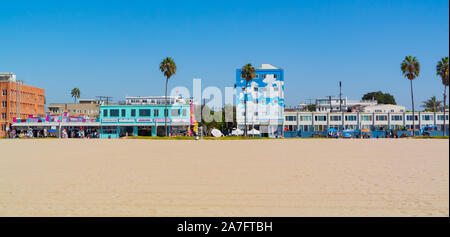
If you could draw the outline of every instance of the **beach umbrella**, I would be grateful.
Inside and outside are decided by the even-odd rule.
[[[260,132],[257,130],[253,128],[253,129],[249,131],[249,135],[260,135]]]
[[[333,128],[331,128],[326,131],[328,132],[337,132],[337,129]]]
[[[364,129],[360,131],[363,132],[367,132],[365,133],[370,132],[372,132],[368,129]]]
[[[221,131],[217,129],[215,129],[215,128],[211,130],[211,134],[215,137],[222,137],[223,135]]]
[[[240,136],[244,134],[244,132],[238,128],[237,129],[233,129],[232,134],[232,135],[236,136]]]

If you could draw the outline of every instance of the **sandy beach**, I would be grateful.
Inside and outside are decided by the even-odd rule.
[[[9,140],[1,139],[0,144],[0,216],[449,216],[449,141],[433,139],[395,139],[347,140],[303,139],[227,141],[109,140]]]

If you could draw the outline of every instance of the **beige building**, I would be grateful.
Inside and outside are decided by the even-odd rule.
[[[101,101],[92,99],[81,99],[80,98],[79,103],[59,103],[51,104],[48,106],[48,110],[53,114],[61,114],[67,111],[69,116],[79,117],[79,116],[83,117],[87,119],[97,119],[99,116],[99,108]]]
[[[370,113],[402,113],[406,111],[406,110],[405,106],[396,105],[388,104],[379,104],[377,105],[364,107],[363,110],[363,112]]]

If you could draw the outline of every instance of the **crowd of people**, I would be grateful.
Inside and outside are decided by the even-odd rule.
[[[46,128],[41,129],[29,128],[17,128],[8,129],[6,136],[6,138],[42,138],[53,137],[57,138],[59,135],[63,138],[99,138],[99,133],[96,128],[86,128],[88,129],[80,128],[74,128],[76,127],[62,129],[61,133],[59,134],[58,130],[54,129],[47,130]]]

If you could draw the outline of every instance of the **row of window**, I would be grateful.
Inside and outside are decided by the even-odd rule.
[[[103,112],[103,117],[127,117],[127,110],[125,109],[104,109]],[[139,117],[151,117],[152,113],[151,109],[132,109],[131,108],[129,117],[136,117],[137,111]],[[182,117],[187,115],[187,113],[186,109],[171,109],[170,112],[170,116],[173,117],[179,117],[182,113]],[[158,118],[159,114],[159,109],[153,109],[153,116]],[[164,116],[168,116],[168,112],[167,109],[164,109]]]
[[[386,115],[376,115],[375,117],[376,121],[386,121],[388,120],[388,116]],[[355,115],[346,115],[345,117],[345,121],[357,121],[357,116]],[[391,121],[403,121],[403,116],[401,115],[392,115],[391,117]],[[341,121],[342,117],[343,116],[337,115],[333,115],[331,116],[330,117],[330,121]],[[314,116],[315,117],[315,121],[327,121],[327,116],[316,115],[318,116]],[[361,121],[372,121],[372,115],[362,115],[361,117]],[[432,121],[433,119],[433,115],[422,115],[422,120],[425,121]],[[312,116],[299,116],[299,121],[311,121],[312,117]],[[285,121],[297,121],[297,117],[295,116],[285,116]],[[412,121],[413,116],[411,115],[407,115],[405,120]],[[443,120],[444,116],[442,115],[438,115],[436,120]],[[415,121],[418,121],[419,116],[415,114]],[[446,120],[448,120],[448,115],[446,115]]]
[[[265,79],[267,75],[271,75],[269,74],[255,74],[255,78],[253,79],[256,79],[260,77],[263,79]],[[275,79],[278,78],[278,74],[272,74]],[[245,79],[243,78],[241,77],[241,79]]]
[[[296,131],[298,130],[303,132],[314,131],[327,131],[329,128],[333,128],[339,130],[347,129],[351,129],[355,130],[359,128],[355,125],[344,125],[346,126],[338,125],[332,125],[328,126],[324,125],[297,125],[285,125],[285,129],[288,131]],[[362,125],[360,129],[369,129],[373,131],[384,131],[388,129],[387,125],[379,126],[366,125]],[[389,129],[400,129],[404,126],[396,125],[390,125]],[[408,129],[412,129],[413,125],[406,125],[405,128]],[[419,125],[414,125],[415,129],[419,129]]]

